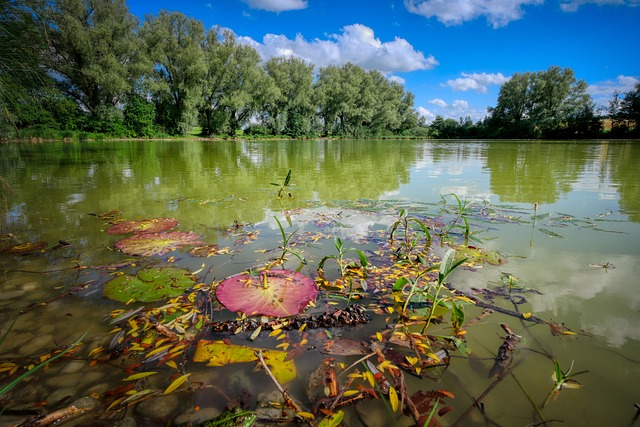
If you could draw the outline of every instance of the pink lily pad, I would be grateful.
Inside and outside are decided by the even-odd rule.
[[[179,232],[140,233],[123,239],[115,243],[115,247],[124,253],[130,255],[148,256],[153,255],[163,255],[184,245],[198,244],[202,244],[199,234],[191,232]]]
[[[155,232],[162,232],[174,229],[180,222],[174,218],[153,218],[139,221],[127,221],[118,223],[111,226],[107,231],[108,234],[125,234],[133,232],[135,233],[148,232],[148,233]]]
[[[286,317],[300,314],[317,295],[318,289],[314,280],[298,272],[289,270],[262,271],[257,277],[247,274],[235,275],[223,280],[216,288],[216,295],[220,303],[231,311],[245,313],[249,315],[263,315],[279,317]]]

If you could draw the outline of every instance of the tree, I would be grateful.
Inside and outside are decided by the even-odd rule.
[[[640,135],[640,82],[636,82],[634,89],[626,93],[620,104],[620,113],[621,117],[629,126],[636,135]]]
[[[206,72],[203,49],[205,35],[203,22],[188,17],[181,13],[161,11],[157,16],[147,16],[141,31],[142,37],[146,44],[150,59],[153,64],[153,71],[148,85],[156,106],[157,122],[170,134],[186,135],[197,121],[197,107],[201,100],[202,82]]]
[[[495,127],[497,136],[516,137],[552,137],[567,132],[567,128],[579,117],[586,118],[595,116],[593,102],[587,92],[587,84],[583,81],[576,80],[573,71],[568,68],[563,69],[553,66],[544,71],[533,73],[517,73],[501,87],[496,108],[491,110],[491,119],[490,124]]]
[[[46,20],[47,39],[50,45],[45,56],[45,64],[53,74],[59,88],[83,107],[88,112],[95,115],[98,111],[116,107],[123,99],[143,73],[142,51],[137,33],[138,21],[129,11],[124,0],[59,0],[46,3],[40,13]]]
[[[211,29],[207,34],[204,49],[206,69],[203,81],[203,89],[200,107],[200,120],[203,134],[208,135],[226,133],[233,135],[243,126],[262,105],[272,89],[260,64],[260,57],[257,51],[249,46],[238,44],[233,33],[225,30],[221,35],[218,30]]]
[[[308,135],[311,131],[315,115],[315,107],[312,101],[313,83],[313,64],[307,64],[304,60],[293,57],[275,57],[266,62],[265,67],[267,75],[273,83],[275,91],[266,101],[265,108],[267,124],[274,134],[285,134],[295,138]]]
[[[29,125],[47,113],[43,111],[40,101],[41,92],[49,82],[47,77],[40,65],[42,59],[41,54],[45,45],[42,32],[38,30],[37,18],[28,7],[27,2],[18,2],[10,0],[0,0],[0,133],[5,136],[10,136],[20,127],[24,124]]]

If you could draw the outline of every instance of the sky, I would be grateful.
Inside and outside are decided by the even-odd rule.
[[[576,79],[585,81],[598,108],[607,106],[615,90],[624,93],[630,91],[640,78],[640,0],[180,0],[127,0],[128,7],[142,22],[147,14],[156,15],[160,10],[177,11],[203,22],[206,29],[218,27],[233,30],[239,42],[254,46],[265,61],[274,56],[295,56],[313,64],[315,71],[329,65],[343,65],[350,62],[368,70],[377,70],[415,95],[415,109],[430,122],[437,116],[456,119],[470,117],[474,122],[486,116],[488,107],[496,106],[500,86],[515,73],[544,71],[553,66],[573,69]]]

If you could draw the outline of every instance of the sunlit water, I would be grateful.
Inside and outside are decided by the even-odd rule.
[[[115,142],[20,144],[0,144],[0,175],[6,182],[1,198],[3,246],[46,240],[50,248],[61,240],[71,245],[40,254],[0,256],[0,320],[5,328],[18,319],[0,349],[2,360],[37,361],[39,356],[88,334],[74,362],[64,359],[43,370],[32,383],[20,385],[9,395],[0,398],[6,408],[28,408],[39,402],[48,410],[58,409],[94,392],[99,402],[122,382],[124,361],[90,366],[85,360],[90,349],[110,343],[108,314],[124,305],[104,298],[101,289],[114,272],[96,268],[130,259],[112,247],[120,237],[104,233],[105,223],[93,215],[117,209],[129,220],[171,216],[180,220],[179,230],[200,233],[206,242],[233,247],[236,239],[225,232],[235,221],[258,233],[256,238],[234,254],[204,258],[192,258],[181,249],[157,260],[174,257],[176,265],[201,272],[200,278],[207,283],[257,267],[278,253],[280,234],[274,216],[280,218],[286,232],[308,237],[319,231],[340,237],[366,250],[371,231],[388,229],[401,209],[439,216],[441,195],[452,193],[476,207],[492,207],[520,221],[504,224],[471,219],[471,230],[483,230],[476,245],[507,256],[508,264],[456,271],[448,280],[461,290],[497,286],[503,273],[510,273],[541,294],[527,294],[520,311],[563,324],[578,335],[553,336],[549,328],[498,314],[468,328],[469,361],[456,357],[440,381],[409,379],[411,390],[450,389],[457,397],[449,402],[455,409],[440,420],[451,425],[493,382],[487,375],[504,334],[498,324],[507,323],[522,338],[515,356],[514,376],[505,378],[482,399],[487,418],[505,427],[539,422],[531,401],[540,406],[552,387],[553,357],[564,370],[590,371],[575,377],[584,387],[560,392],[541,409],[545,420],[562,420],[565,426],[630,425],[635,415],[640,375],[640,261],[640,147],[634,142],[438,142],[360,141],[201,142],[197,141]],[[172,420],[197,406],[217,410],[246,387],[256,398],[275,389],[262,374],[243,364],[214,369],[191,363],[192,380],[213,386],[191,394],[182,393],[165,420]],[[294,397],[303,402],[306,377],[325,356],[312,349],[296,359],[300,379],[289,386]],[[323,239],[305,249],[309,262],[302,271],[314,277],[318,259],[334,250],[332,239]],[[378,320],[372,326],[332,331],[364,339],[384,327]],[[363,408],[382,411],[369,425],[389,425],[390,419],[381,401],[370,401]],[[278,200],[274,193],[290,169],[293,199]],[[149,415],[132,409],[129,413],[139,425],[155,425],[161,421],[143,419]],[[486,425],[483,416],[475,409],[461,425]],[[168,375],[150,381],[152,386],[162,390],[170,383]],[[264,336],[258,339],[260,346],[275,347],[275,341]],[[0,426],[23,419],[0,415]],[[339,218],[329,226],[318,222],[318,218]],[[354,414],[347,414],[350,426],[361,423]],[[399,424],[410,425],[410,417],[402,417]],[[358,357],[346,357],[347,366]],[[1,385],[12,380],[4,375]]]

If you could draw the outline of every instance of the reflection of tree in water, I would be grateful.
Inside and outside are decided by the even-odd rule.
[[[577,181],[585,165],[589,150],[593,149],[593,145],[565,142],[561,143],[543,142],[492,142],[488,144],[486,167],[491,171],[490,184],[492,192],[500,196],[502,202],[536,203],[555,203],[562,194],[570,192],[573,184]]]
[[[115,209],[122,210],[126,219],[136,220],[159,216],[179,218],[183,227],[204,229],[228,227],[236,220],[242,223],[262,221],[268,208],[274,211],[305,206],[307,200],[354,200],[360,198],[377,198],[385,192],[398,190],[400,183],[409,181],[410,166],[415,162],[417,145],[410,142],[368,141],[292,141],[250,142],[218,141],[214,142],[184,141],[143,142],[139,141],[80,143],[13,144],[2,147],[0,164],[8,182],[16,184],[19,193],[14,205],[18,222],[36,235],[47,232],[52,235],[41,238],[50,239],[65,238],[65,231],[76,233],[76,227],[96,227],[95,223],[86,219],[86,213],[100,213]],[[282,181],[291,168],[295,199],[279,201],[270,182]]]
[[[633,222],[640,222],[640,146],[635,142],[623,142],[619,143],[611,143],[607,144],[606,157],[606,167],[609,178],[617,189],[619,196],[619,202],[621,210],[629,216],[629,220]]]

